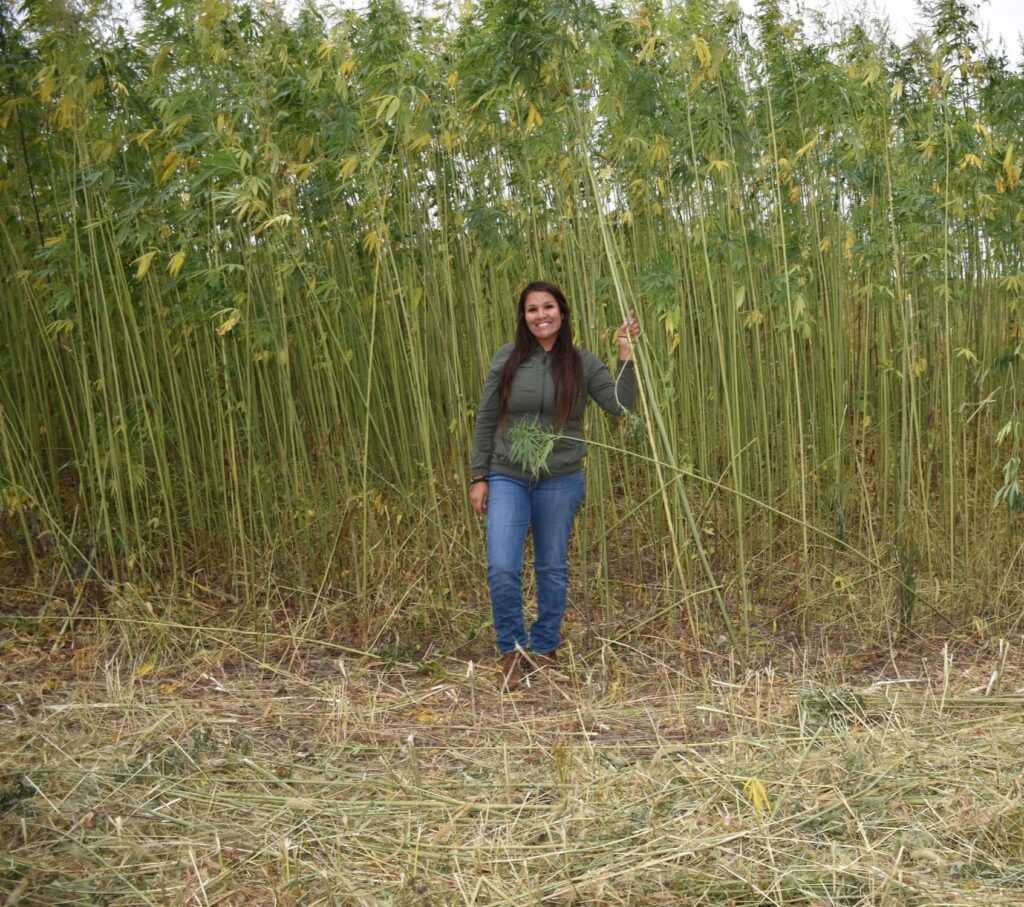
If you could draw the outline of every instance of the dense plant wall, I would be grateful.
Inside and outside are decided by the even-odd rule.
[[[422,14],[382,0],[357,13],[216,0],[142,3],[131,30],[68,4],[33,2],[1,13],[3,102],[0,108],[0,481],[8,582],[62,589],[76,602],[86,582],[164,586],[199,576],[256,607],[269,583],[302,598],[303,626],[356,614],[346,626],[374,643],[395,629],[481,626],[481,533],[464,500],[475,401],[490,352],[511,333],[514,297],[526,279],[547,278],[566,287],[582,343],[608,355],[611,327],[633,308],[646,328],[637,354],[644,392],[640,420],[614,427],[595,417],[578,595],[592,631],[649,626],[736,638],[794,613],[833,625],[881,613],[899,630],[926,614],[941,626],[992,617],[1015,625],[1019,608],[1020,331],[1024,77],[980,44],[970,6],[949,0],[928,7],[930,27],[904,47],[863,26],[842,22],[826,38],[770,0],[750,19],[733,3],[615,4],[489,0]]]

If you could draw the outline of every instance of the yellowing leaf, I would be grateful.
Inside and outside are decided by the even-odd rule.
[[[73,331],[75,323],[72,319],[60,319],[49,322],[44,329],[50,336],[55,338],[63,334],[68,336]]]
[[[147,147],[148,139],[154,135],[157,131],[156,129],[147,129],[131,137],[131,140],[141,147]]]
[[[691,40],[692,45],[702,67],[709,68],[711,65],[712,57],[708,43],[702,38],[698,36],[694,36]]]
[[[1003,168],[1006,175],[1006,180],[1007,184],[1011,190],[1016,188],[1019,182],[1022,170],[1021,164],[1014,163],[1014,145],[1011,143],[1008,148],[1003,163]]]
[[[133,677],[138,678],[142,678],[152,673],[155,669],[155,665],[152,663],[145,663],[136,670]]]
[[[70,94],[64,94],[57,103],[55,121],[59,128],[66,128],[72,123],[72,117],[75,107],[75,98]]]
[[[400,107],[400,100],[397,96],[389,95],[380,96],[376,114],[377,119],[390,120],[394,118]]]
[[[165,155],[159,167],[157,175],[158,183],[166,182],[174,172],[181,161],[180,155],[173,149]]]
[[[258,235],[270,228],[277,225],[286,225],[292,221],[292,215],[283,213],[270,218],[262,223],[254,229],[254,234]]]
[[[167,43],[162,46],[154,57],[151,69],[153,76],[158,75],[170,52],[171,48],[171,44]]]
[[[343,163],[338,174],[342,180],[346,180],[351,177],[359,165],[360,161],[357,155],[350,155]]]
[[[649,151],[649,157],[652,162],[664,162],[668,160],[670,152],[670,147],[669,140],[664,135],[658,134],[655,138],[654,142]]]
[[[47,103],[51,98],[56,86],[55,80],[52,71],[52,67],[47,67],[48,73],[40,79],[39,92],[39,98],[43,103]]]
[[[153,260],[158,252],[155,250],[144,254],[138,258],[133,263],[137,264],[136,277],[140,280],[144,278],[149,270]]]
[[[770,800],[765,785],[759,780],[755,778],[749,778],[744,782],[743,789],[745,794],[756,811],[762,811],[770,809]]]
[[[241,313],[239,309],[234,308],[225,309],[217,313],[219,315],[226,315],[225,320],[217,327],[216,332],[220,337],[224,337],[232,331],[241,320]]]
[[[432,137],[429,132],[424,132],[415,136],[409,141],[407,146],[410,151],[416,152],[420,151],[428,146]]]
[[[861,85],[868,86],[875,82],[882,71],[882,64],[877,60],[873,60],[867,64],[865,71],[865,76]]]
[[[177,277],[181,270],[186,259],[186,251],[179,251],[173,255],[168,265],[168,274],[173,277]]]
[[[296,144],[296,149],[299,161],[304,160],[306,156],[310,153],[315,143],[316,137],[311,134],[307,134],[299,138]]]
[[[799,159],[803,157],[815,147],[818,141],[818,137],[814,136],[811,140],[804,144],[795,154],[795,158]]]
[[[652,56],[656,48],[658,39],[657,36],[650,36],[645,42],[636,58],[638,62],[643,62]]]
[[[529,134],[535,127],[543,124],[543,119],[534,105],[530,104],[526,120],[526,133]]]

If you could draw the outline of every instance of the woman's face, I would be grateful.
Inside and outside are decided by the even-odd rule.
[[[562,324],[562,315],[557,300],[548,291],[534,290],[527,295],[524,305],[524,313],[527,326],[530,332],[545,350],[550,350],[554,344]]]

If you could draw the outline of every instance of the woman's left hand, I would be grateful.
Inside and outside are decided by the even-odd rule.
[[[640,333],[640,328],[633,312],[631,311],[628,318],[618,329],[616,336],[616,341],[618,349],[618,358],[624,361],[631,360],[633,352],[633,341]]]

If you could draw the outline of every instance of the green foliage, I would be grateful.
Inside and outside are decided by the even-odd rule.
[[[524,471],[537,478],[545,468],[558,436],[544,431],[535,417],[534,417],[521,420],[509,430],[510,454],[512,461],[520,465]]]
[[[996,437],[1017,411],[1013,364],[1021,337],[1023,77],[983,47],[968,5],[946,2],[929,7],[930,26],[903,48],[860,24],[843,24],[831,44],[818,41],[781,4],[765,1],[751,20],[729,3],[617,6],[486,1],[438,16],[380,0],[361,15],[304,8],[292,16],[270,2],[144,2],[136,33],[112,28],[101,9],[38,3],[0,11],[0,243],[0,285],[0,482],[15,493],[1,518],[40,578],[53,562],[67,575],[156,581],[208,569],[249,590],[266,574],[364,595],[380,571],[376,543],[406,531],[394,514],[420,513],[425,533],[473,525],[463,504],[441,490],[466,469],[474,399],[490,352],[510,335],[516,289],[535,275],[565,284],[582,344],[606,353],[606,330],[635,306],[645,331],[637,358],[645,396],[630,461],[593,455],[594,484],[646,503],[628,515],[630,556],[663,573],[661,539],[672,537],[673,584],[688,587],[704,564],[698,517],[719,524],[717,551],[701,572],[736,578],[741,625],[753,620],[755,573],[796,551],[809,588],[820,534],[836,527],[858,552],[883,551],[913,521],[921,571],[983,583],[976,571],[1013,554],[1009,520],[993,524],[992,500],[1017,508],[1016,441],[997,493]],[[462,527],[447,556],[433,561],[444,589],[481,540]],[[723,494],[697,492],[693,513],[679,477],[682,462],[721,479]],[[590,516],[601,538],[614,522],[602,502]],[[540,463],[546,442],[522,441],[526,462]]]

